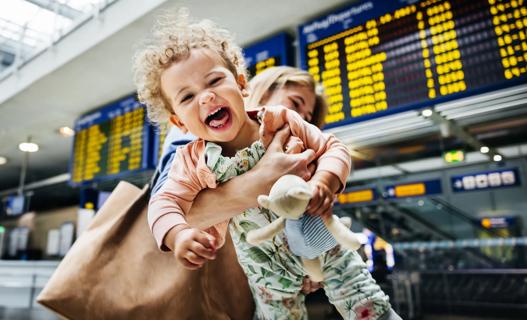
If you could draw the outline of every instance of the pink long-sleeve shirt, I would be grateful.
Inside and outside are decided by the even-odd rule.
[[[187,224],[185,216],[189,211],[196,196],[203,189],[217,187],[216,175],[206,166],[205,146],[207,141],[199,139],[184,146],[178,148],[171,166],[167,180],[160,190],[150,200],[148,211],[148,222],[158,246],[163,250],[169,249],[163,243],[164,238],[170,229],[180,224]],[[263,145],[267,148],[276,132],[287,123],[290,127],[292,138],[289,144],[289,149],[297,152],[304,149],[311,149],[315,151],[317,171],[328,171],[338,177],[344,189],[351,166],[351,156],[346,146],[331,134],[321,132],[319,128],[303,120],[299,114],[281,106],[270,106],[248,112],[250,116],[254,116],[258,111],[261,118],[260,135]],[[204,230],[215,237],[220,248],[223,244],[229,221],[229,219]]]

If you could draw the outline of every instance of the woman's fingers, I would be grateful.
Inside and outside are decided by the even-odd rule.
[[[283,152],[284,150],[284,145],[286,144],[287,140],[291,134],[289,125],[284,125],[281,129],[277,131],[267,149],[268,153],[270,151],[279,151]]]
[[[298,157],[300,161],[303,161],[305,166],[307,167],[315,158],[315,152],[311,149],[307,149],[301,153],[294,155],[292,155]]]
[[[315,164],[311,163],[315,160],[315,153],[312,149],[307,149],[301,153],[292,155],[289,155],[290,159],[294,162],[294,166],[289,174],[293,174],[298,176],[302,178],[307,181],[310,180],[311,177],[316,168]]]

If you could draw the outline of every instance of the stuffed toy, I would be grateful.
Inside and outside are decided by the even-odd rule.
[[[322,253],[333,248],[338,244],[347,249],[356,250],[361,246],[357,236],[349,229],[352,220],[348,218],[348,227],[335,214],[324,220],[318,216],[303,214],[311,198],[312,192],[308,183],[298,176],[290,175],[285,175],[275,182],[270,192],[269,196],[261,195],[257,199],[260,206],[270,210],[280,217],[262,228],[249,231],[246,240],[253,245],[257,245],[264,241],[271,239],[278,233],[284,229],[291,252],[301,257],[307,274],[314,281],[319,282],[323,280],[323,275],[320,257]]]

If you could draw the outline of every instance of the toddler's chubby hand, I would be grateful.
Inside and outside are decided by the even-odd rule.
[[[175,238],[174,249],[174,254],[178,262],[179,262],[187,269],[195,270],[200,268],[209,260],[214,260],[216,257],[216,249],[215,238],[209,234],[201,230],[190,227],[183,229],[178,232]]]
[[[324,218],[329,217],[332,213],[332,209],[334,201],[334,193],[327,184],[324,183],[315,179],[313,179],[308,182],[312,189],[312,197],[306,209],[306,212],[311,215],[318,215]]]

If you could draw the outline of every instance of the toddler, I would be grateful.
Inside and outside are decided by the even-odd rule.
[[[330,214],[335,194],[343,189],[351,167],[351,159],[346,147],[332,135],[324,134],[316,127],[306,122],[295,112],[280,106],[267,107],[246,111],[243,99],[248,96],[245,67],[240,48],[234,43],[229,33],[206,20],[196,23],[190,22],[185,11],[178,15],[159,20],[150,43],[135,56],[134,76],[141,101],[146,104],[150,119],[155,122],[167,118],[184,132],[190,132],[199,139],[178,149],[167,180],[160,190],[150,200],[148,220],[158,246],[164,250],[173,250],[177,260],[189,269],[200,268],[207,260],[214,259],[216,249],[222,246],[228,226],[233,238],[239,261],[247,276],[256,302],[256,318],[261,319],[302,319],[306,317],[304,298],[300,293],[304,272],[301,259],[291,253],[283,233],[257,247],[250,246],[245,239],[247,232],[267,224],[277,218],[272,212],[257,208],[249,209],[242,213],[233,212],[231,221],[225,221],[206,230],[198,230],[187,224],[185,217],[200,190],[211,188],[251,169],[263,155],[275,132],[286,124],[293,134],[286,148],[292,153],[308,148],[315,151],[317,168],[310,182],[314,193],[306,212],[323,217]],[[324,286],[329,299],[345,319],[398,319],[391,309],[387,297],[374,282],[357,253],[341,249],[337,246],[323,255]]]

